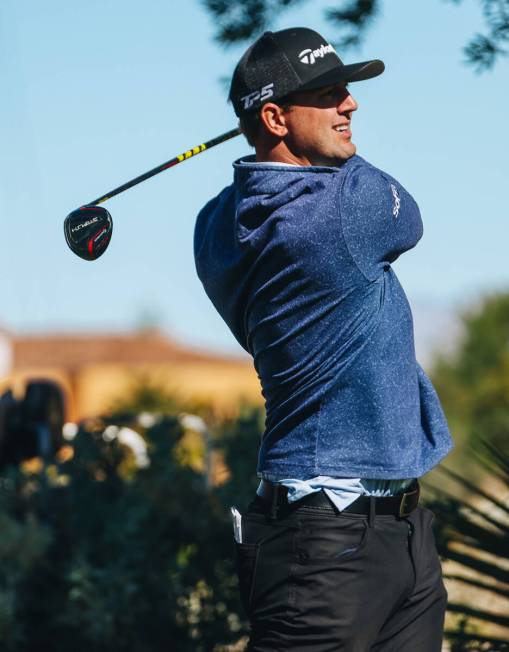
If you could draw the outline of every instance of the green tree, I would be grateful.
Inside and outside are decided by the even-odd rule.
[[[302,4],[308,0],[202,0],[202,3],[213,18],[217,29],[215,37],[218,42],[226,46],[252,39],[270,26],[274,19],[284,11]],[[506,47],[509,43],[509,0],[479,0],[485,24],[483,33],[478,33],[473,36],[463,49],[467,62],[479,72],[490,69],[500,57],[507,54]],[[336,31],[336,43],[343,50],[361,43],[368,29],[381,11],[383,4],[382,0],[343,0],[324,10],[326,19]],[[459,5],[464,0],[448,0]]]
[[[454,354],[447,357],[442,356],[436,361],[431,376],[439,394],[452,430],[459,444],[471,442],[482,437],[490,441],[502,450],[507,450],[507,433],[509,429],[509,293],[498,293],[487,297],[477,306],[464,313],[461,318],[463,334]],[[464,461],[468,461],[468,455],[464,454]]]
[[[31,474],[11,467],[0,479],[0,523],[2,527],[0,590],[0,634],[3,651],[39,652],[56,649],[62,652],[151,652],[155,650],[177,650],[184,652],[208,652],[239,639],[245,630],[232,563],[233,539],[229,510],[213,491],[207,491],[201,474],[180,462],[178,452],[184,433],[177,419],[160,414],[157,422],[145,431],[135,421],[117,420],[115,425],[98,420],[84,424],[73,441],[73,458]],[[127,451],[112,434],[112,426],[138,428],[147,442],[150,464],[127,475],[121,472]]]

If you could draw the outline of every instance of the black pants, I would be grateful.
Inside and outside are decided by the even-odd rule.
[[[267,502],[257,497],[242,517],[243,542],[235,546],[241,598],[253,630],[248,649],[252,652],[277,652],[281,650],[296,652],[440,652],[447,598],[431,525],[434,517],[431,511],[419,506],[406,518],[381,515],[370,517],[302,504],[288,509],[274,521],[265,514]]]

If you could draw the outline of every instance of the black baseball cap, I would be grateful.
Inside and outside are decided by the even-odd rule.
[[[229,96],[237,117],[256,110],[267,101],[274,101],[296,91],[314,89],[343,81],[351,82],[364,80],[380,75],[385,69],[384,63],[379,59],[344,65],[332,46],[320,34],[308,28],[296,27],[275,32],[267,31],[250,46],[237,64],[232,78]]]

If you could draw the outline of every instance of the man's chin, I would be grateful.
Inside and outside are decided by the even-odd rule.
[[[338,167],[342,165],[347,160],[356,154],[356,145],[353,143],[349,143],[348,146],[345,146],[330,156],[325,156],[322,154],[310,159],[310,164],[315,166]]]
[[[352,142],[350,142],[346,147],[342,148],[342,154],[341,159],[346,160],[356,154],[356,145]]]
[[[328,164],[335,166],[340,166],[347,160],[356,154],[356,145],[353,143],[348,143],[347,145],[342,147],[337,153],[333,160],[335,162]]]

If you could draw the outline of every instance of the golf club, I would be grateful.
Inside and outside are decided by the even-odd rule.
[[[236,128],[182,153],[147,172],[127,182],[122,185],[73,211],[64,220],[64,232],[66,241],[70,249],[77,255],[86,260],[95,260],[104,253],[111,239],[113,224],[110,213],[104,208],[98,205],[151,177],[213,147],[241,134],[240,128]]]

